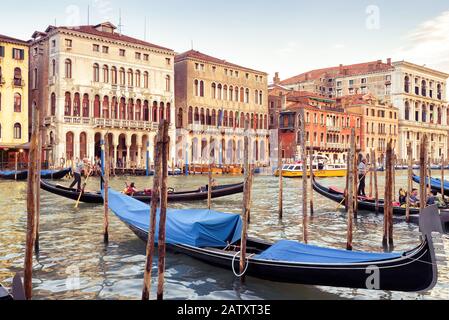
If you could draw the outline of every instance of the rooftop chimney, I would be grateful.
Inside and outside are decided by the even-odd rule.
[[[390,67],[392,64],[392,59],[390,58],[387,59],[387,63]]]
[[[278,84],[280,83],[279,72],[277,72],[276,71],[275,76],[273,79],[273,83],[277,85]]]

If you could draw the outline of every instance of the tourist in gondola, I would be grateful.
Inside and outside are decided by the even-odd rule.
[[[138,192],[138,190],[135,186],[135,183],[133,182],[125,188],[124,193],[125,194],[129,196],[133,196],[134,194]]]
[[[358,167],[359,182],[358,195],[364,197],[366,197],[365,188],[366,183],[365,183],[367,168],[366,159],[362,159]]]
[[[73,171],[74,176],[74,180],[70,186],[70,188],[73,188],[76,184],[77,186],[77,191],[81,191],[81,176],[84,169],[85,169],[84,162],[82,161],[78,158],[76,158],[76,162],[74,172]]]
[[[420,201],[418,195],[418,191],[417,189],[413,189],[410,196],[410,201],[411,205],[415,207],[419,207],[419,206]]]
[[[402,206],[406,205],[407,201],[407,192],[403,189],[401,188],[399,191],[399,202],[401,206]]]

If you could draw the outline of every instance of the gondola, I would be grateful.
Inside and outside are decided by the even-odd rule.
[[[12,296],[6,288],[2,286],[1,282],[0,285],[0,301],[11,300],[13,300],[13,298]]]
[[[71,168],[65,168],[67,169],[57,170],[42,170],[41,173],[41,179],[52,180],[58,180],[62,179],[71,172]],[[0,171],[0,179],[22,181],[27,180],[28,176],[28,170],[24,170],[22,171]]]
[[[434,191],[441,194],[441,179],[432,178],[430,179],[432,191]],[[449,183],[448,181],[444,181],[444,190],[445,196],[449,196]],[[421,180],[419,176],[415,175],[413,175],[413,181],[419,184]],[[426,179],[426,183],[428,183],[428,179]]]
[[[191,191],[181,191],[177,192],[172,189],[168,197],[169,202],[179,202],[194,201],[207,200],[208,196],[207,187],[201,188]],[[81,193],[74,189],[73,189],[59,185],[55,185],[43,180],[41,182],[41,188],[46,191],[69,199],[77,201]],[[213,187],[212,194],[212,198],[218,198],[237,194],[243,192],[243,183],[224,185],[221,186]],[[80,202],[94,204],[103,204],[103,200],[101,192],[85,192],[81,195]],[[132,196],[134,198],[142,202],[151,203],[151,195],[144,192],[139,192]]]
[[[248,244],[248,258],[245,269],[245,275],[271,281],[311,285],[412,292],[417,292],[431,290],[437,282],[438,273],[433,243],[432,232],[441,232],[437,207],[428,207],[422,214],[421,225],[422,243],[414,249],[403,253],[378,253],[358,252],[325,248],[302,244],[298,242],[282,240],[274,244],[259,240],[249,239]],[[176,253],[181,253],[206,263],[232,271],[236,274],[239,270],[240,250],[242,223],[240,216],[207,210],[167,210],[166,234],[167,248]],[[142,240],[147,242],[149,227],[149,206],[110,189],[109,194],[109,208]],[[156,225],[156,239],[158,239],[158,226]],[[158,225],[159,213],[156,220]]]

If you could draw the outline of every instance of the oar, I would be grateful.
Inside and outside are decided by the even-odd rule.
[[[87,185],[87,183],[93,171],[93,168],[90,169],[92,170],[90,170],[88,175],[84,183],[81,191],[75,206],[75,209],[77,209],[79,205],[81,198],[84,193],[85,189]]]
[[[344,196],[343,200],[339,203],[335,211],[339,210],[339,209],[343,204],[346,200],[346,196]],[[362,179],[359,180],[362,180],[364,178],[365,178],[368,172],[366,172],[362,178]],[[360,183],[362,182],[360,181],[358,185],[360,186]]]

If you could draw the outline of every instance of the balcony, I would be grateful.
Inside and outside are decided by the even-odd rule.
[[[56,122],[56,117],[54,116],[50,116],[52,117],[46,117],[44,120],[44,124],[45,126],[49,126],[55,124]]]
[[[25,81],[21,79],[14,79],[12,82],[12,86],[16,88],[21,88],[25,87]]]
[[[340,127],[332,126],[327,126],[327,131],[330,132],[341,132],[341,128]]]

